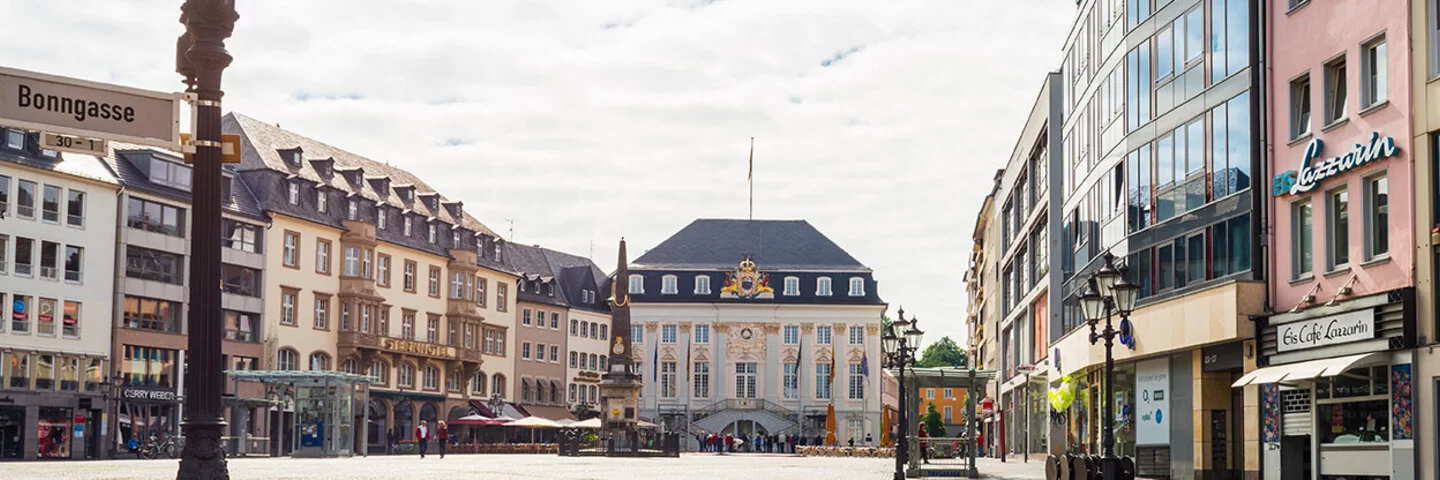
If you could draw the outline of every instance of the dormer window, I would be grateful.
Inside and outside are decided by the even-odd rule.
[[[300,191],[298,183],[294,182],[290,182],[288,186],[288,197],[290,205],[299,205],[300,201]]]
[[[435,224],[431,223],[428,226],[428,240],[430,244],[435,244],[437,240],[437,232]]]
[[[151,156],[149,178],[152,182],[190,192],[192,184],[192,171],[190,167],[171,162],[157,157]]]
[[[710,282],[710,277],[707,275],[697,275],[695,278],[695,284],[694,293],[698,295],[707,295],[711,293]]]
[[[674,275],[666,275],[662,277],[662,294],[676,294],[678,290],[677,284],[679,279]]]
[[[383,206],[377,205],[377,221],[378,229],[383,230],[387,228],[387,209]]]
[[[312,167],[318,175],[324,178],[330,177],[333,173],[333,159],[326,158],[328,159],[314,159],[310,161]]]
[[[850,277],[849,296],[865,296],[864,280],[862,277]]]
[[[494,243],[494,260],[497,262],[503,262],[503,240],[497,239]]]
[[[317,189],[317,210],[321,213],[327,213],[328,209],[328,198],[323,189]]]
[[[832,283],[830,277],[820,277],[817,281],[817,286],[816,295],[821,296],[828,296],[832,295]]]
[[[457,230],[452,232],[452,247],[459,247],[461,244],[461,233]]]
[[[783,295],[790,296],[795,296],[799,295],[800,287],[799,288],[800,283],[798,277],[791,276],[784,278],[784,284]]]
[[[292,166],[300,166],[302,162],[301,158],[303,150],[297,147],[292,149],[282,150],[279,151],[283,161]]]
[[[635,274],[629,277],[629,293],[643,294],[644,290],[643,275]]]

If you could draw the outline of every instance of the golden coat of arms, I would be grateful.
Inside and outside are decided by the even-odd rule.
[[[756,265],[751,258],[747,256],[740,263],[738,267],[727,276],[725,285],[721,290],[721,297],[747,299],[762,299],[773,298],[773,290],[769,285],[769,279],[768,275],[757,270]]]

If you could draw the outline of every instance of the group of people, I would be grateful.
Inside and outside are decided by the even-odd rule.
[[[706,434],[701,433],[696,436],[702,452],[729,453],[741,452],[748,453],[796,453],[796,446],[820,446],[825,445],[823,435],[806,436],[783,434],[754,435],[744,434],[739,435],[710,433]],[[867,434],[864,443],[869,446],[872,437]],[[853,438],[848,441],[848,445],[854,447],[856,442]]]

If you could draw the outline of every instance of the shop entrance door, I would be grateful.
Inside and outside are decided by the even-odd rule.
[[[25,411],[24,407],[0,407],[0,459],[9,460],[18,460],[23,459],[23,449],[26,431],[24,427]]]
[[[101,420],[100,417],[101,411],[97,410],[91,410],[86,419],[85,433],[85,458],[90,459],[100,458],[101,454],[100,431]]]
[[[1310,447],[1311,436],[1307,435],[1282,436],[1281,443],[1280,480],[1308,480],[1312,478],[1312,462]]]

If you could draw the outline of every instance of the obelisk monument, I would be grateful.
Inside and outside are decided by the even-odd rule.
[[[643,386],[639,373],[635,371],[632,356],[628,262],[625,241],[622,237],[619,244],[618,266],[611,284],[611,296],[608,300],[612,310],[610,349],[609,371],[602,375],[600,386],[604,424],[601,431],[602,446],[612,455],[627,455],[639,452],[639,438],[637,428],[640,394]]]

